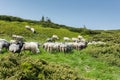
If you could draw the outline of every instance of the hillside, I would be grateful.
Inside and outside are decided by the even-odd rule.
[[[79,51],[75,50],[71,52],[66,54],[61,52],[49,53],[45,51],[41,46],[40,49],[40,54],[32,54],[30,51],[22,52],[22,55],[13,54],[9,52],[4,49],[2,54],[1,52],[0,56],[0,60],[4,60],[3,63],[2,61],[0,67],[0,71],[6,71],[6,73],[0,73],[0,79],[3,78],[7,80],[7,78],[15,79],[22,75],[23,79],[35,78],[33,79],[40,80],[37,78],[41,78],[43,80],[47,79],[48,80],[51,78],[56,79],[66,80],[66,76],[68,77],[67,73],[71,73],[71,74],[68,79],[69,80],[69,78],[72,80],[74,79],[79,80],[79,79],[84,80],[119,80],[120,72],[120,53],[120,30],[91,30],[84,27],[85,28],[78,28],[70,27],[63,25],[56,24],[52,22],[50,21],[52,20],[44,21],[45,20],[37,21],[27,20],[20,18],[9,16],[3,16],[1,17],[0,18],[0,38],[5,38],[3,39],[11,40],[12,38],[12,34],[20,35],[24,37],[26,42],[27,41],[36,41],[40,43],[44,43],[47,38],[52,36],[54,34],[58,35],[60,39],[57,41],[59,42],[63,41],[63,37],[67,36],[68,37],[72,38],[73,37],[77,37],[78,35],[82,35],[88,41],[102,41],[108,44],[103,45],[89,45],[84,49]],[[35,35],[25,28],[26,25],[33,27],[36,31]],[[35,71],[39,71],[40,68],[40,71],[42,67],[43,71],[39,72],[39,74],[35,73]],[[10,65],[14,67],[18,65],[18,67],[10,69],[9,70]],[[32,69],[32,71],[36,74],[30,74],[33,73],[29,70]],[[59,79],[57,76],[58,76],[57,74],[61,75]],[[40,63],[37,66],[36,62]],[[8,66],[5,69],[4,66]],[[59,68],[60,72],[59,72],[57,68]],[[13,72],[15,72],[11,75],[9,75]],[[10,77],[6,77],[7,74]],[[62,73],[63,70],[64,74],[64,76]],[[10,64],[5,64],[6,62]],[[47,73],[45,75],[44,71],[45,72]],[[14,74],[18,73],[18,75]],[[48,76],[53,76],[51,77]]]
[[[5,35],[7,35],[8,39],[10,39],[12,35],[13,34],[20,35],[24,36],[26,40],[30,40],[34,39],[35,40],[39,40],[41,43],[41,41],[45,41],[48,37],[50,37],[54,34],[58,35],[62,41],[63,35],[66,36],[70,37],[75,36],[76,36],[80,33],[75,33],[70,31],[66,29],[61,28],[57,29],[53,28],[47,28],[41,27],[41,25],[32,24],[25,22],[12,22],[0,21],[0,25],[1,23],[0,27],[0,31],[1,37]],[[26,25],[28,25],[32,27],[36,30],[36,31],[38,33],[34,34],[25,28]]]
[[[120,30],[92,30],[88,29],[84,26],[85,27],[77,28],[71,27],[64,25],[60,25],[52,22],[50,19],[46,20],[43,19],[45,17],[41,17],[43,18],[40,21],[28,20],[17,17],[2,15],[0,17],[0,32],[1,36],[5,34],[6,35],[8,35],[9,40],[12,34],[14,34],[21,35],[25,37],[26,39],[31,37],[32,35],[37,41],[37,39],[41,41],[43,41],[47,38],[52,36],[54,34],[58,35],[60,37],[60,41],[62,41],[63,37],[66,36],[71,38],[72,37],[78,37],[76,36],[80,35],[84,36],[88,41],[96,40],[94,41],[100,41],[116,43],[120,43]],[[25,29],[25,26],[28,25],[36,29],[37,34],[33,34],[29,31]]]

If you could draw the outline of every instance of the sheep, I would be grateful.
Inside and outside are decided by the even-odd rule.
[[[66,41],[70,41],[70,38],[66,37],[64,37],[63,40]]]
[[[52,38],[48,38],[47,37],[46,42],[54,42],[56,41]]]
[[[56,35],[52,35],[52,38],[54,39],[58,39],[60,38]]]
[[[72,45],[73,48],[76,49],[77,49],[78,42],[73,42]]]
[[[59,47],[61,43],[57,42],[47,42],[43,44],[43,47],[46,51],[51,53],[52,52],[60,51]]]
[[[1,39],[0,37],[0,41],[7,41],[5,39]]]
[[[24,37],[23,36],[15,35],[13,33],[12,38],[15,40],[21,40],[19,41],[23,40]]]
[[[67,52],[71,52],[73,49],[73,44],[71,43],[65,43],[67,46]]]
[[[62,43],[54,42],[56,43],[52,42],[47,42],[43,44],[43,48],[48,52],[50,52],[50,53],[55,51],[59,51],[59,45]]]
[[[25,26],[25,28],[29,30],[33,33],[36,33],[35,29],[29,26]]]
[[[83,38],[79,41],[81,42],[85,42],[87,41]]]
[[[26,29],[31,30],[31,27],[29,26],[25,26]]]
[[[35,29],[33,28],[29,29],[34,33],[36,33]]]
[[[75,48],[78,50],[80,50],[88,46],[86,45],[89,43],[85,42],[80,42],[74,46],[77,46]]]
[[[47,50],[49,42],[47,42],[43,44],[43,49]]]
[[[56,46],[57,48],[57,44],[52,42],[47,42],[43,44],[43,49],[49,52],[51,52],[55,50],[56,48],[57,50]]]
[[[17,40],[10,40],[10,44],[15,43],[17,43]]]
[[[29,50],[33,53],[39,53],[40,52],[39,47],[39,46],[38,42],[26,42],[23,44],[22,51],[25,50]]]
[[[82,36],[78,35],[78,38],[80,42],[85,42],[86,41]]]
[[[48,49],[48,45],[52,43],[53,42],[45,42],[43,45],[43,49],[47,51]]]
[[[8,48],[10,44],[7,40],[3,39],[0,39],[0,44],[4,45],[2,47]]]
[[[19,42],[13,43],[11,43],[9,47],[9,51],[13,52],[14,53],[20,53],[21,51],[21,49],[24,43],[20,41]]]
[[[63,44],[61,44],[60,47],[60,51],[63,52],[67,52],[67,45]]]
[[[60,51],[60,45],[63,43],[57,42],[56,41],[53,47],[53,50],[56,51]]]
[[[76,42],[66,42],[67,45],[72,47],[73,49],[73,44]]]
[[[77,38],[72,38],[72,41],[75,42],[79,42],[79,39]]]
[[[15,39],[16,39],[17,36],[16,35],[12,35],[12,38]]]
[[[86,47],[87,45],[87,41],[83,42],[71,42],[65,43],[70,46],[72,47],[70,48],[73,48],[77,50],[80,50]]]
[[[2,50],[2,48],[4,48],[8,49],[10,44],[7,40],[3,39],[0,39],[0,54]]]
[[[53,52],[53,48],[55,43],[49,43],[47,46],[47,51],[49,52]]]
[[[78,34],[78,38],[79,40],[83,39],[83,37],[79,35]]]
[[[53,35],[52,37],[46,39],[46,42],[55,42],[55,40],[59,39],[57,35]]]
[[[59,51],[60,52],[64,52],[64,53],[72,51],[72,45],[67,43],[61,42],[63,43],[59,42],[53,42],[55,43],[51,42],[46,42],[48,43],[44,43],[44,49],[48,52],[54,52]]]
[[[72,46],[65,43],[61,43],[63,44],[60,44],[60,52],[64,52],[64,53],[72,51]]]

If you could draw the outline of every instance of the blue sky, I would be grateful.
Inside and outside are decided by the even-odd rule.
[[[111,29],[120,29],[120,0],[0,0],[0,15],[8,15],[15,16],[27,19],[38,20],[40,20],[42,16],[48,17],[55,23],[66,25],[74,27],[83,27],[83,25],[90,29],[100,29],[104,30]]]

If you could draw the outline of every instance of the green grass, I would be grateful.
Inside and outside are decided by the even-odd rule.
[[[94,79],[97,80],[95,79],[100,80],[118,80],[119,78],[120,72],[120,68],[116,66],[111,66],[107,63],[103,61],[97,59],[93,57],[89,54],[84,52],[84,50],[80,51],[78,51],[74,50],[73,53],[59,53],[61,52],[57,53],[49,53],[45,52],[42,48],[41,50],[42,52],[39,54],[29,54],[28,52],[28,54],[31,58],[38,59],[44,59],[45,61],[52,62],[59,64],[68,65],[72,67],[70,68],[76,69],[83,77],[88,78],[91,80],[93,79],[94,80]]]
[[[41,59],[46,61],[50,63],[54,63],[64,65],[70,66],[73,70],[74,69],[79,72],[80,75],[82,75],[82,77],[87,78],[91,80],[97,80],[95,79],[100,80],[119,80],[120,70],[120,68],[116,66],[111,66],[105,62],[92,57],[92,56],[87,53],[85,53],[82,51],[76,51],[75,49],[73,53],[66,53],[68,54],[62,53],[48,53],[45,51],[41,49],[41,53],[37,54],[30,53],[29,51],[23,52],[22,53],[22,54],[26,54],[25,55],[34,59]],[[0,54],[1,58],[2,57],[6,56],[11,53],[3,53],[5,54]]]
[[[10,40],[12,35],[12,34],[21,35],[28,41],[34,41],[43,42],[49,37],[50,37],[55,34],[59,36],[58,37],[61,39],[58,41],[63,41],[63,36],[65,36],[70,37],[70,38],[74,36],[75,37],[77,37],[79,33],[72,32],[66,29],[60,28],[61,29],[47,28],[41,27],[41,25],[33,24],[35,25],[25,22],[12,22],[0,21],[0,35],[1,33],[0,37],[2,38],[6,38],[4,39]],[[28,25],[32,27],[36,30],[36,31],[38,33],[34,34],[25,28],[26,25]]]

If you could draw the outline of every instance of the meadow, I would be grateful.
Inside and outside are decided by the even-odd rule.
[[[58,35],[60,39],[59,38],[58,42],[62,42],[63,41],[63,37],[66,36],[71,38],[73,37],[77,37],[78,35],[82,35],[86,40],[90,41],[94,40],[95,41],[103,41],[107,43],[103,45],[99,44],[93,45],[88,45],[86,48],[79,51],[75,50],[69,53],[56,52],[52,53],[46,52],[41,46],[40,49],[40,53],[38,54],[34,54],[28,51],[22,52],[22,54],[14,54],[10,52],[9,52],[5,49],[3,49],[3,51],[0,55],[0,79],[7,80],[35,80],[119,80],[120,78],[120,48],[120,30],[88,30],[84,27],[81,32],[77,31],[76,30],[72,31],[66,28],[61,27],[57,28],[48,27],[44,27],[44,25],[36,23],[24,21],[22,22],[16,21],[12,21],[0,20],[0,38],[3,38],[7,40],[11,40],[12,38],[12,34],[14,34],[24,36],[25,40],[23,41],[36,41],[42,44],[44,43],[47,38],[52,36],[54,34]],[[36,29],[36,33],[34,34],[24,28],[27,24],[28,25]]]

